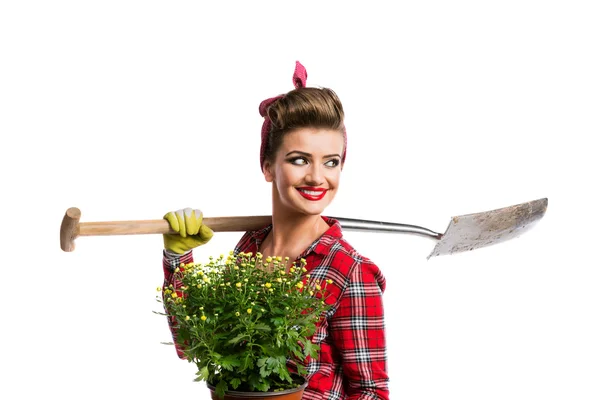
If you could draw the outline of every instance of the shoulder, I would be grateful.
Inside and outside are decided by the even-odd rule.
[[[268,225],[258,230],[252,231],[247,231],[240,239],[234,249],[234,253],[237,255],[241,252],[252,252],[254,253],[258,251],[258,246],[264,239],[272,228],[272,225]]]
[[[254,241],[253,238],[254,238],[252,230],[247,232],[246,231],[242,237],[241,237],[236,245],[234,250],[235,254],[237,254],[241,252],[246,252],[252,245]]]
[[[385,278],[379,267],[369,258],[360,253],[345,239],[340,235],[328,248],[328,250],[319,266],[326,270],[321,273],[336,282],[336,284],[343,291],[351,286],[362,285],[373,286],[378,287],[382,293],[385,289],[386,284]]]
[[[354,261],[355,265],[353,269],[348,272],[349,281],[362,283],[378,283],[383,291],[385,287],[385,279],[379,267],[369,258],[360,253],[343,238],[340,241],[340,246],[344,248],[343,255],[342,257],[349,257]]]

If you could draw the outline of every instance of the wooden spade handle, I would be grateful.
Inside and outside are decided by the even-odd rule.
[[[75,245],[74,240],[80,236],[119,235],[150,234],[161,234],[176,233],[170,229],[169,222],[163,219],[157,220],[118,221],[98,222],[88,222],[80,223],[81,212],[78,208],[72,207],[67,210],[62,222],[60,232],[60,245],[62,250],[66,252],[74,251]],[[246,231],[259,229],[271,223],[271,216],[235,216],[231,217],[221,217],[203,218],[203,223],[216,232],[227,232]]]

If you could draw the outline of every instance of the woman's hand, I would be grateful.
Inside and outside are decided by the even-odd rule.
[[[182,254],[192,249],[208,242],[213,237],[213,231],[207,226],[202,224],[203,215],[201,211],[197,209],[186,208],[166,213],[163,218],[169,222],[170,226],[177,234],[164,234],[163,236],[165,249],[175,253]]]

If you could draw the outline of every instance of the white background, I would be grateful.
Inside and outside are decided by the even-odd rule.
[[[155,290],[162,282],[160,235],[79,237],[74,253],[59,250],[59,226],[67,207],[80,207],[83,222],[161,218],[168,211],[189,206],[203,209],[205,216],[270,214],[270,188],[260,173],[258,155],[261,123],[257,105],[264,99],[291,90],[295,60],[301,61],[308,70],[308,85],[332,87],[342,99],[347,115],[348,155],[338,196],[325,214],[415,224],[443,232],[452,216],[484,211],[545,197],[549,198],[548,212],[535,228],[515,240],[475,251],[425,260],[435,243],[428,239],[402,235],[347,232],[347,240],[378,264],[389,282],[385,295],[391,399],[600,399],[600,276],[598,258],[598,153],[600,73],[598,9],[593,1],[532,1],[292,2],[274,1],[119,1],[4,1],[0,6],[0,112],[2,201],[2,292],[0,397],[14,399],[209,398],[204,383],[194,383],[194,366],[178,359],[173,348],[159,343],[171,340],[165,319],[151,312],[160,309]],[[221,233],[195,254],[198,261],[231,249],[242,233]]]

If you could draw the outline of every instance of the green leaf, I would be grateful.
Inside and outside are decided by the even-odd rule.
[[[241,383],[241,380],[237,378],[233,378],[230,383],[232,387],[234,390],[238,388]]]
[[[292,351],[295,356],[299,359],[301,360],[305,358],[303,353],[302,353],[301,349],[297,348],[294,348]]]
[[[241,366],[241,360],[237,359],[237,355],[230,355],[225,357],[220,360],[220,365],[225,369],[229,371],[233,371],[234,367],[238,367]]]
[[[207,380],[209,376],[209,372],[207,367],[205,365],[203,368],[196,372],[197,378],[196,378],[193,380],[197,382],[201,381],[205,381]]]
[[[269,383],[265,381],[261,381],[260,383],[255,386],[259,391],[265,392],[269,390],[270,386],[270,384]]]
[[[307,374],[307,370],[306,367],[300,364],[298,364],[296,365],[298,373],[303,376],[305,376]]]
[[[255,331],[256,330],[268,332],[271,331],[271,328],[267,325],[263,323],[259,323],[254,326]]]
[[[318,348],[318,346],[315,346],[311,341],[307,340],[302,340],[302,341],[304,345],[304,355],[307,356],[311,356],[315,354]]]
[[[246,369],[250,369],[254,366],[254,362],[251,354],[249,352],[245,357],[243,363],[242,367],[241,367],[240,371],[245,371]]]
[[[245,333],[243,333],[236,336],[236,337],[228,341],[229,344],[236,344],[238,343],[247,336]]]
[[[261,369],[259,371],[261,377],[265,378],[271,374],[271,371],[267,370],[266,364],[259,368]]]
[[[262,357],[264,358],[260,358],[257,362],[256,365],[259,367],[261,367],[265,365],[268,358],[266,357]]]
[[[223,380],[219,381],[215,388],[215,391],[218,397],[223,398],[225,394],[225,392],[228,388],[228,387],[227,383]]]
[[[267,359],[267,365],[269,369],[273,370],[279,366],[281,361],[276,358],[270,357]],[[285,362],[285,357],[284,360]]]

